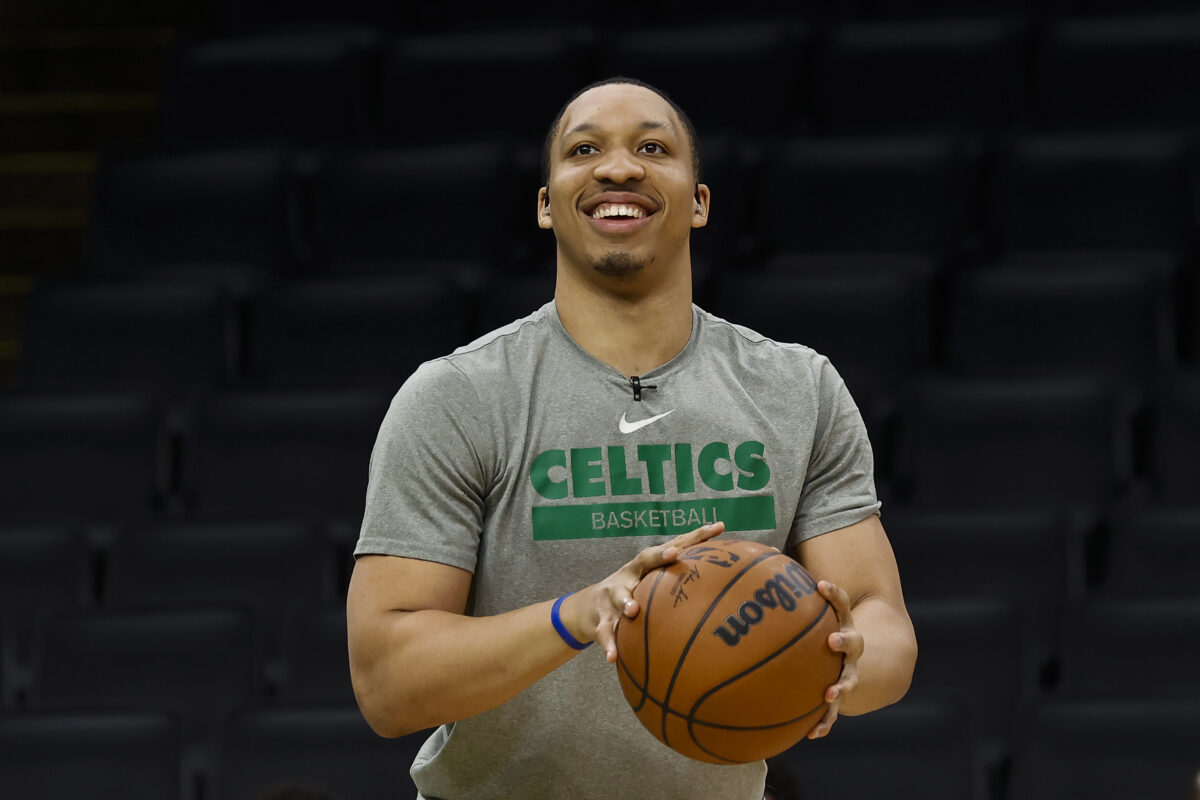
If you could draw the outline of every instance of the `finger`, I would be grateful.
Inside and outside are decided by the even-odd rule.
[[[828,637],[828,646],[832,651],[842,653],[855,660],[862,655],[865,647],[863,636],[858,631],[851,629],[845,629],[832,633]]]
[[[595,641],[599,644],[605,653],[606,660],[610,663],[616,663],[618,657],[615,633],[618,617],[606,615],[602,615],[596,631]]]
[[[842,589],[832,582],[822,580],[818,582],[818,592],[833,605],[835,611],[840,619],[844,619],[849,615],[851,608],[849,595]]]
[[[808,739],[813,740],[822,738],[829,733],[838,716],[838,705],[836,702],[830,704],[825,713],[815,726],[807,734]]]
[[[718,522],[698,528],[674,538],[663,544],[645,548],[627,565],[639,578],[650,570],[674,561],[681,550],[704,541],[720,534],[724,529],[724,523]]]

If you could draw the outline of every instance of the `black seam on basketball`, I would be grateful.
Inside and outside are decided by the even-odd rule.
[[[649,598],[641,612],[645,615],[642,622],[644,675],[641,684],[637,681],[618,648],[618,664],[631,684],[640,691],[642,696],[636,705],[630,703],[631,707],[635,713],[639,712],[648,698],[648,681],[650,669],[649,624],[650,611],[653,606],[654,595],[666,571],[660,569],[651,587]]]
[[[699,697],[686,715],[689,736],[694,744],[705,752],[718,758],[724,758],[706,749],[695,737],[693,726],[697,721],[696,711],[711,695],[751,673],[781,654],[800,641],[821,621],[831,606],[826,602],[821,608],[820,613],[810,621],[808,625],[775,651],[742,671],[711,688]],[[823,700],[816,707],[789,721],[773,725],[761,726],[763,729],[793,724],[803,719],[825,704]],[[721,727],[701,722],[710,727]]]
[[[697,725],[716,729],[740,732],[749,732],[770,730],[794,724],[822,709],[827,707],[828,703],[822,700],[818,705],[798,717],[786,721],[760,725],[741,725],[712,721],[701,718],[690,718],[684,713],[666,706],[651,695],[647,694],[645,699],[655,706],[664,711],[664,714],[676,717],[685,722],[690,721]],[[722,756],[713,756],[718,758]]]
[[[667,717],[666,710],[669,706],[671,696],[678,677],[690,648],[695,641],[701,628],[706,622],[719,602],[744,575],[758,563],[773,556],[780,555],[778,551],[769,550],[755,558],[747,564],[729,581],[713,599],[708,608],[697,622],[695,627],[688,641],[680,653],[665,694],[663,704],[664,711],[662,721],[663,742],[669,744],[669,738],[667,730]]]

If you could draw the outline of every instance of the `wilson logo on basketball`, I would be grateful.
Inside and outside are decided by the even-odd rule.
[[[769,610],[782,609],[785,613],[797,609],[797,600],[810,595],[816,591],[816,583],[806,571],[794,562],[766,581],[763,586],[755,591],[752,599],[739,604],[737,613],[727,616],[724,623],[713,629],[712,634],[719,637],[729,646],[735,646],[750,632],[751,628],[761,622]]]

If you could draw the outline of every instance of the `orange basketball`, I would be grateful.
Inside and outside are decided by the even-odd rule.
[[[618,651],[617,671],[624,695],[641,723],[663,743],[692,759],[719,764],[747,763],[776,755],[801,740],[825,713],[824,693],[840,676],[843,658],[826,645],[829,634],[841,628],[834,609],[816,590],[816,580],[795,560],[766,545],[747,541],[718,539],[684,549],[674,563],[647,573],[632,593],[641,610],[635,618],[621,617],[616,632]]]

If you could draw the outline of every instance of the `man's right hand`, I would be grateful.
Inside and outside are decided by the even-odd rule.
[[[605,579],[573,594],[564,600],[560,611],[562,620],[571,634],[581,641],[595,641],[604,649],[608,663],[616,663],[617,657],[615,630],[621,615],[632,618],[641,610],[631,595],[644,575],[656,568],[674,562],[683,549],[716,537],[724,531],[724,523],[716,522],[680,535],[665,543],[643,549],[630,561]]]

